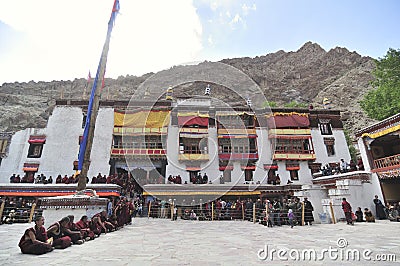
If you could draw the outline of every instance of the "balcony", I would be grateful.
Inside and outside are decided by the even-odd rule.
[[[151,128],[145,127],[141,128],[121,127],[114,127],[113,132],[114,135],[122,136],[122,135],[126,136],[145,135],[163,135],[167,134],[167,127],[155,128]]]
[[[219,153],[219,155],[218,155],[220,160],[258,160],[258,153]]]
[[[125,156],[142,157],[146,156],[155,157],[161,157],[159,156],[165,157],[166,153],[166,150],[164,149],[130,149],[116,148],[112,148],[111,151],[111,156]]]
[[[220,128],[219,130],[218,128],[218,135],[233,135],[231,136],[238,135],[256,135],[256,129],[233,129],[229,128],[229,129]],[[220,138],[224,136],[218,136]]]
[[[373,172],[380,172],[400,168],[400,154],[395,154],[397,155],[394,155],[378,159],[374,160],[374,169],[370,170]]]
[[[209,159],[209,154],[203,154],[187,153],[183,153],[178,155],[178,160],[181,161],[208,161]]]
[[[273,160],[315,160],[316,158],[316,157],[314,153],[303,153],[305,154],[299,153],[292,153],[288,152],[284,153],[277,153],[277,152],[273,154]]]
[[[311,135],[311,129],[269,129],[269,134],[270,136],[281,135]]]

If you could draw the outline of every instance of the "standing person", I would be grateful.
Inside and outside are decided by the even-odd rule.
[[[383,204],[379,199],[377,195],[375,195],[375,197],[373,201],[375,205],[376,209],[376,218],[380,220],[382,219],[386,219],[387,218],[386,215],[384,208],[385,208]]]
[[[294,225],[294,214],[291,208],[290,210],[289,208],[287,216],[288,218],[289,224],[291,227],[292,229]]]
[[[51,242],[48,242],[47,232],[44,226],[44,217],[38,215],[35,219],[35,226],[30,228],[26,230],[24,234],[21,238],[19,244],[22,253],[26,254],[30,254],[39,255],[44,254],[53,250]]]
[[[354,225],[352,218],[352,208],[349,202],[347,202],[346,198],[343,198],[342,204],[342,208],[344,212],[346,220],[348,225]]]
[[[305,225],[309,224],[311,226],[313,221],[314,221],[313,213],[312,213],[314,210],[313,206],[310,201],[309,202],[307,197],[305,198],[304,199],[304,223]]]
[[[166,218],[166,203],[165,199],[162,199],[160,204],[161,208],[160,218]]]

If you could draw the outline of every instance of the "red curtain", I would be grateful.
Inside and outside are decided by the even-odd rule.
[[[203,118],[204,117],[190,116],[178,116],[178,124],[181,126],[185,125],[186,126],[196,125],[208,127],[208,119],[207,117]]]
[[[271,128],[286,128],[290,127],[299,128],[309,127],[310,123],[308,117],[294,114],[292,115],[279,115],[271,117],[268,118],[268,127]]]

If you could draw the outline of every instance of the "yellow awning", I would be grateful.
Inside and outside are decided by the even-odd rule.
[[[208,113],[192,112],[180,112],[179,111],[178,116],[184,117],[185,116],[193,116],[198,117],[209,118],[209,114]]]
[[[114,114],[114,127],[124,127],[145,128],[143,127],[150,128],[157,128],[164,127],[169,125],[170,115],[170,111],[141,111],[134,113],[122,113],[115,111]]]
[[[369,137],[374,139],[388,134],[400,130],[400,125],[396,125],[396,126],[391,127],[381,131],[374,133],[366,133],[362,134],[362,137]]]

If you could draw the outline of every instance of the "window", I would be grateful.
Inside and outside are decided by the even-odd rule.
[[[335,151],[334,146],[335,142],[335,138],[331,137],[327,137],[329,138],[324,138],[324,143],[326,147],[327,153],[328,156],[332,156],[335,155]]]
[[[276,170],[274,169],[270,169],[269,171],[268,169],[268,174],[267,183],[269,184],[273,184],[273,180],[275,180],[276,174]]]
[[[251,170],[245,170],[245,180],[246,182],[253,181],[253,171]]]
[[[299,180],[298,171],[299,170],[292,170],[288,171],[290,172],[290,177],[292,181],[297,181]]]
[[[334,156],[335,154],[335,152],[334,145],[328,145],[327,143],[326,148],[328,157],[329,156]]]
[[[227,170],[223,171],[223,178],[224,182],[231,182],[231,175],[232,171],[230,170]]]
[[[82,129],[84,129],[86,124],[87,114],[85,113],[83,113],[82,125]]]
[[[28,152],[28,158],[40,158],[41,156],[43,145],[44,144],[30,144],[30,146]]]
[[[329,119],[320,119],[319,124],[320,130],[322,135],[332,135],[332,130],[331,126],[330,121]]]

